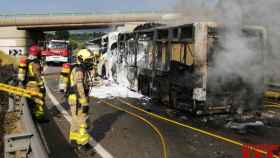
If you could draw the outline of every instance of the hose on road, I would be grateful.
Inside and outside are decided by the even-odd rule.
[[[265,101],[266,104],[269,104],[264,106],[267,107],[272,108],[276,108],[280,109],[280,103],[276,102],[269,101]]]
[[[156,133],[159,137],[161,142],[162,148],[162,158],[166,158],[168,157],[167,150],[167,144],[163,136],[160,131],[156,126],[146,119],[132,112],[128,111],[124,109],[114,105],[111,103],[104,101],[100,101],[106,105],[111,107],[112,108],[116,109],[120,111],[122,111],[140,120],[144,122],[152,128]]]
[[[200,129],[189,125],[182,123],[176,121],[162,116],[151,112],[149,112],[132,104],[128,102],[123,100],[124,99],[117,98],[117,100],[131,108],[146,114],[157,119],[163,120],[164,121],[175,125],[181,127],[185,128],[190,129],[199,133],[207,135],[211,137],[213,137],[219,140],[221,140],[225,142],[229,143],[242,147],[246,147],[253,151],[258,152],[265,155],[269,154],[265,151],[248,145],[235,140],[233,140],[229,138],[224,137],[211,132]],[[274,155],[272,156],[275,158],[279,158],[278,156]]]

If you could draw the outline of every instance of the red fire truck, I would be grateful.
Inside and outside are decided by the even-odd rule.
[[[42,55],[45,62],[46,63],[51,63],[49,62],[58,63],[64,63],[68,62],[71,55],[71,53],[69,45],[69,41],[61,40],[49,40],[51,41],[47,42],[45,50],[42,51]]]

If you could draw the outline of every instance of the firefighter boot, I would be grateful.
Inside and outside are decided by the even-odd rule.
[[[45,120],[45,114],[43,108],[43,106],[41,105],[36,105],[36,108],[34,114],[35,112],[35,116],[36,120],[41,121]]]
[[[89,143],[88,142],[90,141],[90,135],[88,133],[86,128],[87,128],[86,124],[82,124],[80,127],[79,132],[79,137],[77,141],[77,144],[81,145],[85,145]]]
[[[79,139],[79,132],[77,131],[70,131],[69,135],[69,139],[71,143],[72,142],[76,144],[77,144],[77,143]]]
[[[44,121],[45,117],[44,106],[44,102],[40,99],[35,99],[35,105],[33,113],[37,121]]]
[[[71,125],[70,133],[69,134],[69,138],[70,142],[75,142],[75,144],[80,145],[82,146],[87,144],[88,143],[90,139],[90,135],[87,132],[86,125],[84,124],[80,125],[80,127],[79,127],[77,131],[77,129],[75,125],[76,125],[74,121],[73,125]]]
[[[77,149],[76,151],[83,157],[88,157],[88,156],[93,154],[94,153],[93,149],[89,144],[90,136],[87,132],[86,130],[86,126],[85,125],[81,125],[79,130],[77,131],[70,131],[69,137],[70,141],[71,144],[75,151],[75,149]]]
[[[93,154],[94,152],[93,148],[91,147],[89,143],[90,139],[91,139],[89,134],[87,133],[86,126],[87,125],[83,124],[80,126],[79,133],[79,138],[77,142],[78,146],[78,150],[79,150],[78,152],[82,155],[84,155],[84,157],[87,157]]]

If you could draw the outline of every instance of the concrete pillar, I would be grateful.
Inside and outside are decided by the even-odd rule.
[[[14,56],[23,55],[27,54],[27,47],[29,46],[30,42],[30,36],[28,31],[22,30],[17,30],[17,28],[15,27],[0,27],[0,51],[2,51],[7,54]]]

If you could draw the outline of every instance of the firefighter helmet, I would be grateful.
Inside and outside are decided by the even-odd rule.
[[[28,59],[32,60],[35,59],[36,59],[41,56],[41,51],[39,47],[36,43],[33,43],[31,47],[30,47],[28,52],[29,54],[28,55]]]
[[[93,56],[92,52],[87,49],[83,49],[79,51],[76,56],[77,58],[77,63],[81,65],[85,68],[88,69],[92,69],[93,63]]]

